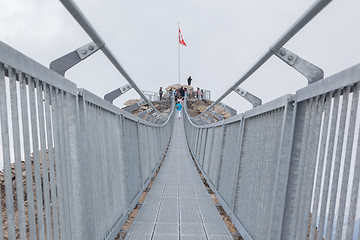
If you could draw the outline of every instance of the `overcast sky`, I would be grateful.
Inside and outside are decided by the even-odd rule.
[[[314,1],[310,0],[225,0],[221,1],[207,0],[152,0],[134,0],[130,1],[120,0],[75,0],[125,69],[142,90],[157,91],[160,86],[165,87],[178,82],[178,21],[187,47],[181,46],[181,83],[186,84],[187,76],[192,75],[193,86],[211,90],[214,101],[237,81],[255,62],[292,24]],[[0,40],[13,47],[46,66],[53,60],[91,41],[58,0],[0,0],[1,7],[0,18]],[[285,45],[286,48],[322,68],[326,77],[360,62],[360,0],[335,0],[298,34]],[[307,79],[277,58],[273,56],[262,68],[240,86],[261,98],[266,102],[288,93],[294,93],[298,89],[307,85]],[[77,84],[81,88],[85,88],[101,96],[127,83],[100,51],[67,72],[66,77]],[[233,92],[224,102],[241,112],[252,107]],[[125,100],[138,97],[136,91],[132,90],[116,101],[115,105],[121,106]]]

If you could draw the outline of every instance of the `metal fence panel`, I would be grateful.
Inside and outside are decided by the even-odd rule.
[[[219,126],[214,129],[214,138],[211,153],[210,159],[210,163],[209,176],[208,174],[209,179],[214,186],[218,186],[218,180],[220,164],[221,153],[223,146],[223,140],[224,126]]]
[[[129,199],[130,203],[132,202],[141,189],[141,176],[140,165],[139,146],[137,134],[135,135],[132,133],[137,133],[137,126],[136,122],[124,118],[123,124],[124,138],[124,148],[125,152],[124,153],[126,161],[127,176],[127,180]]]
[[[153,128],[149,127],[147,127],[148,132],[149,132],[147,136],[148,140],[147,140],[149,145],[148,149],[148,153],[150,157],[151,168],[153,168],[156,164],[156,159],[154,145],[155,144],[152,138],[153,138]]]
[[[54,140],[53,125],[51,110],[51,98],[52,92],[51,88],[48,84],[44,84],[44,91],[46,123],[46,127],[47,149],[49,169],[50,184],[51,194],[50,192],[52,207],[51,206],[52,214],[52,227],[53,231],[54,239],[59,239],[59,223],[58,202],[56,181],[55,168]],[[25,89],[25,83],[20,80],[21,88],[24,87]]]
[[[206,145],[208,137],[209,129],[204,128],[206,129],[202,130],[204,131],[202,142],[201,151],[200,160],[201,158],[201,167],[203,168],[205,157],[206,151],[205,153],[206,149]]]
[[[19,115],[17,97],[18,93],[17,88],[16,78],[14,69],[10,69],[9,77],[10,79],[10,94],[12,114],[13,136],[13,146],[20,146],[14,150],[15,170],[15,179],[21,179],[22,177],[21,153],[20,144]],[[20,231],[19,237],[24,239],[26,235],[25,219],[24,196],[24,189],[22,181],[18,180],[16,183],[16,195],[18,214],[19,229]]]
[[[232,206],[234,201],[233,197],[235,189],[234,185],[236,185],[237,179],[237,173],[238,173],[237,169],[239,165],[239,156],[238,152],[239,148],[239,140],[241,128],[240,126],[241,122],[237,121],[239,122],[234,122],[225,126],[224,141],[224,148],[223,146],[219,174],[219,179],[218,190],[220,194],[224,200],[228,205],[228,206]]]
[[[62,210],[60,210],[62,222],[60,226],[64,226],[61,230],[61,238],[72,238],[72,219],[71,203],[73,195],[72,196],[73,191],[71,183],[71,172],[69,154],[68,150],[69,148],[69,135],[66,126],[67,126],[66,105],[65,96],[67,93],[61,90],[57,90],[55,96],[55,105],[54,110],[57,114],[53,119],[57,118],[57,123],[55,126],[56,131],[55,136],[58,140],[55,150],[58,154],[56,162],[58,177],[59,175],[59,188],[61,188],[61,199],[60,203],[62,206]]]
[[[148,142],[146,138],[147,134],[147,127],[144,125],[140,124],[138,125],[139,143],[139,147],[141,150],[140,152],[139,150],[141,165],[141,173],[142,179],[141,183],[142,185],[145,184],[145,183],[150,176],[151,172],[153,166],[150,166],[150,159],[148,156]]]
[[[203,132],[201,138],[201,143],[200,150],[199,163],[202,168],[203,168],[204,158],[205,154],[205,150],[207,138],[208,129],[203,129]]]
[[[121,153],[122,147],[122,143],[121,139],[122,133],[121,127],[122,125],[120,116],[105,110],[85,100],[84,105],[84,119],[87,119],[84,127],[83,144],[86,144],[83,150],[87,154],[80,159],[81,170],[85,170],[85,174],[80,170],[82,191],[80,191],[84,210],[83,214],[85,219],[92,219],[86,224],[84,232],[90,237],[102,238],[104,235],[103,229],[107,229],[115,223],[122,215],[126,214],[127,210],[128,202],[126,190],[126,176],[124,159]],[[87,209],[93,209],[93,211],[87,211]]]
[[[281,135],[279,144],[278,159],[278,163],[277,168],[275,173],[275,182],[276,190],[274,193],[273,203],[272,204],[273,208],[271,214],[270,230],[268,239],[281,239],[282,229],[283,223],[288,224],[284,220],[284,211],[286,204],[286,195],[289,173],[291,150],[294,128],[294,115],[295,111],[292,96],[288,96],[288,99],[285,105],[282,128],[281,129]]]
[[[195,142],[196,143],[194,151],[195,151],[195,158],[198,159],[198,155],[200,143],[200,137],[202,129],[196,129]]]
[[[201,161],[200,162],[202,161],[201,157],[201,153],[204,140],[203,137],[206,129],[200,129],[199,132],[198,139],[197,143],[198,141],[197,152],[197,159]]]
[[[210,164],[211,150],[213,145],[214,135],[214,128],[208,128],[207,130],[208,132],[206,141],[205,146],[205,152],[204,156],[203,165],[202,167],[204,171],[208,176],[209,172]]]
[[[276,187],[274,183],[276,179],[275,173],[276,173],[278,162],[279,145],[281,134],[282,124],[284,109],[278,109],[245,120],[243,140],[242,143],[242,150],[240,158],[240,167],[239,176],[237,184],[237,194],[235,198],[235,206],[234,213],[240,220],[245,229],[256,239],[267,239],[269,232],[269,219],[271,219],[271,211]]]
[[[0,96],[1,100],[0,109],[2,141],[2,149],[4,169],[5,193],[6,212],[7,220],[7,233],[9,238],[15,239],[15,218],[13,198],[13,191],[11,173],[10,145],[9,124],[7,102],[4,64],[0,64],[1,79],[0,80]]]

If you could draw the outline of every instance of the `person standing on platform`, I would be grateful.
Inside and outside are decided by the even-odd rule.
[[[173,92],[172,86],[169,91],[169,99],[171,102],[172,98]]]
[[[183,98],[185,96],[185,92],[182,86],[180,89],[180,96]]]
[[[191,84],[191,82],[192,80],[190,75],[189,78],[187,80],[189,87]]]
[[[162,87],[160,87],[159,92],[160,102],[162,100],[163,92]]]

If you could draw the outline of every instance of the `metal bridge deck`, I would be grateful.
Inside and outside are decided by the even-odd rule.
[[[201,179],[193,162],[188,148],[186,142],[184,130],[183,120],[176,117],[173,134],[167,155],[157,177],[154,182],[149,193],[133,223],[126,237],[127,240],[179,240],[188,240],[192,239],[197,240],[229,240],[233,239],[231,234],[212,201]]]

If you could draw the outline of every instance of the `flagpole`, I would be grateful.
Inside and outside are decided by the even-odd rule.
[[[178,24],[178,76],[179,74],[178,78],[178,82],[180,85],[180,35],[179,31],[180,27],[179,26],[179,21]]]

